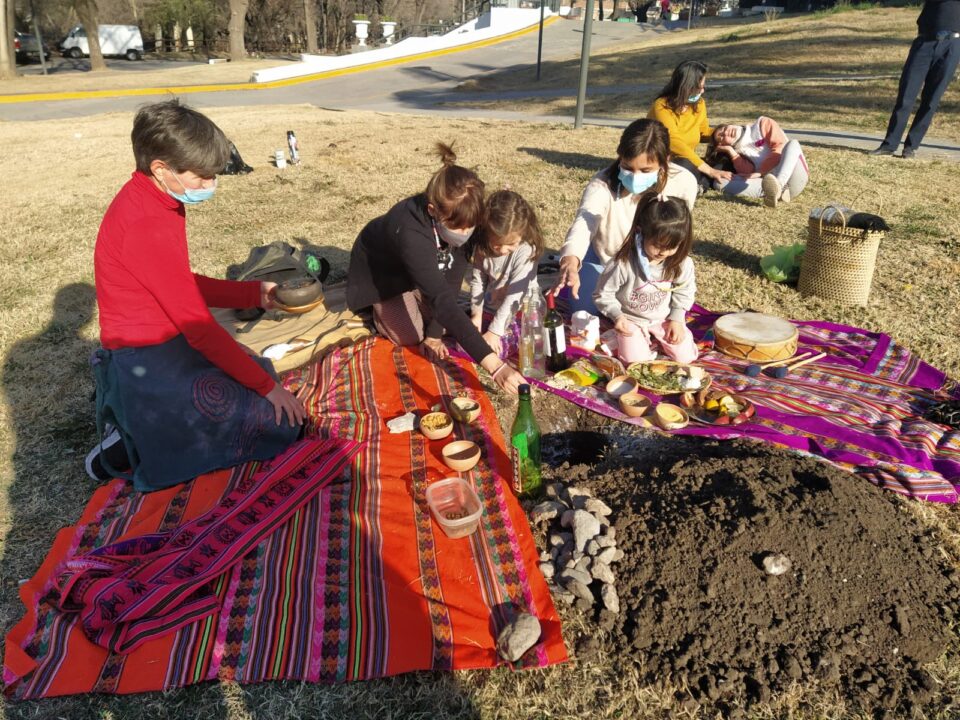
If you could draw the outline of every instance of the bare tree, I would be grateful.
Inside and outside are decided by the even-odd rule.
[[[14,28],[8,24],[8,20],[7,5],[13,6],[14,0],[0,0],[0,80],[12,79],[16,76],[15,63],[15,51],[12,40],[14,33]]]
[[[12,41],[16,27],[15,26],[15,0],[2,0],[4,3],[4,19],[6,27],[4,39],[7,50],[4,54],[4,58],[15,75],[16,71],[16,55],[14,43]]]
[[[99,13],[96,0],[75,0],[74,4],[77,15],[86,32],[90,57],[91,71],[102,71],[107,69],[103,57],[99,40]]]
[[[317,28],[315,0],[303,0],[304,10],[304,19],[306,32],[307,52],[311,54],[318,54]]]
[[[244,37],[246,16],[249,5],[249,0],[229,0],[230,15],[228,27],[230,47],[230,59],[233,61],[241,61],[246,59],[246,54]]]

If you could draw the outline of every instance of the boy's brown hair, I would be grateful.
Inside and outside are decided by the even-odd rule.
[[[176,98],[142,107],[135,116],[131,137],[137,170],[149,176],[151,161],[161,160],[177,173],[189,171],[203,178],[213,177],[223,171],[230,157],[230,144],[223,132],[214,122],[201,113],[181,103]]]
[[[672,281],[679,277],[681,265],[691,252],[693,239],[691,214],[685,202],[676,198],[662,196],[649,190],[640,199],[629,234],[614,258],[619,262],[631,262],[631,256],[641,240],[649,240],[657,249],[668,250],[676,249],[676,253],[664,260],[663,278],[668,281]]]
[[[510,190],[500,190],[487,197],[484,223],[479,234],[478,249],[482,255],[488,256],[492,255],[491,245],[497,240],[501,240],[514,233],[519,234],[522,242],[532,246],[534,263],[543,250],[544,241],[541,229],[535,212],[528,202],[519,194]]]
[[[456,164],[457,157],[451,144],[437,143],[435,150],[442,160],[442,166],[431,178],[425,192],[428,202],[435,207],[444,225],[450,228],[459,229],[478,226],[482,223],[484,207],[484,184],[473,171]]]

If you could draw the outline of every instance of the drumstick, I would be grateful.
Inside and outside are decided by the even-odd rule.
[[[762,369],[770,367],[775,367],[780,365],[787,364],[807,357],[812,354],[808,351],[797,356],[793,356],[786,359],[774,361],[769,361],[762,363],[752,363],[748,365],[745,372],[748,376],[753,377],[759,376]]]
[[[774,378],[784,378],[791,371],[796,369],[806,364],[811,363],[826,356],[827,352],[822,352],[818,354],[788,365],[776,367],[773,372]]]

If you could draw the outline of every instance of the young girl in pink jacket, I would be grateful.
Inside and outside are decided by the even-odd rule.
[[[730,160],[735,176],[728,181],[717,181],[714,186],[726,194],[742,197],[763,198],[767,206],[776,207],[779,201],[788,202],[802,192],[809,178],[809,170],[799,142],[789,139],[782,130],[777,122],[762,115],[751,125],[746,126],[729,124],[716,126],[712,136],[714,145],[711,157],[716,161]]]

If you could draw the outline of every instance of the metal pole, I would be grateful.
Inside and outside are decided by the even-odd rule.
[[[690,0],[688,8],[688,30],[691,30],[692,19],[696,0]]]
[[[593,18],[594,0],[586,0],[585,19],[584,17],[582,47],[575,121],[574,128],[581,128],[583,123],[584,108],[586,92]]]
[[[540,5],[540,13],[539,30],[538,43],[537,62],[536,81],[539,82],[541,77],[542,42],[543,38],[545,0],[541,0]]]

